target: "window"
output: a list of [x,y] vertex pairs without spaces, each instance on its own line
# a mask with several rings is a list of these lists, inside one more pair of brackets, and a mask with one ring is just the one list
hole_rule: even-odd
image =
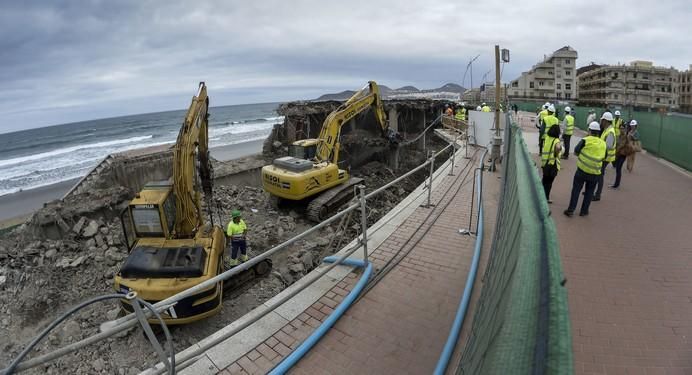
[[637,78],[637,73],[635,73],[637,72],[633,73],[633,78]]
[[513,83],[512,81],[512,87],[518,87],[518,81],[514,81]]
[[553,75],[555,73],[551,70],[549,71],[548,72],[549,75]]
[[570,76],[571,74],[571,70],[569,69],[565,69],[565,74],[566,76]]
[[648,80],[649,78],[649,77],[645,75],[646,76],[641,77],[645,80]]
[[571,84],[567,83],[565,85],[565,89],[567,90],[571,90]]
[[532,81],[530,83],[529,81],[529,86],[532,90],[534,87],[534,82]]
[[565,62],[566,65],[569,65],[570,63],[570,59],[566,59]]
[[559,83],[557,83],[556,86],[557,89],[561,89],[561,84]]
[[566,94],[565,92],[565,99],[571,99],[571,93],[567,92]]
[[618,94],[614,94],[614,99],[619,99],[619,95]]
[[655,102],[656,100],[656,103],[660,103],[660,98],[656,98]]
[[544,86],[544,81],[539,81],[539,86]]

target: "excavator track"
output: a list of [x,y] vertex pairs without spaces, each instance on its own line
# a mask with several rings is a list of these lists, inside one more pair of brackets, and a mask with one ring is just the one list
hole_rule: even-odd
[[355,195],[353,187],[358,184],[362,184],[364,180],[360,178],[351,177],[347,182],[332,188],[319,195],[308,204],[306,212],[308,219],[314,222],[320,222],[330,217],[345,203],[351,200]]
[[265,259],[248,269],[237,274],[231,278],[223,282],[223,290],[225,295],[232,294],[235,290],[240,289],[246,284],[258,278],[268,275],[272,268],[272,263],[271,259]]

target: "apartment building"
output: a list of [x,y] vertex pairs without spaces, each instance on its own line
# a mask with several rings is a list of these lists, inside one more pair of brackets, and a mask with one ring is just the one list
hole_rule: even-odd
[[679,100],[678,98],[679,110],[682,112],[688,113],[692,113],[692,64],[690,64],[688,71],[680,72],[678,75],[678,92]]
[[625,106],[640,109],[658,109],[674,110],[678,108],[678,87],[679,83],[678,72],[674,68],[656,67],[649,61],[634,61],[627,65],[605,65],[580,73],[577,78],[578,90],[578,104],[583,105],[589,105],[602,107],[609,106]]
[[574,100],[577,98],[576,65],[578,54],[576,50],[569,46],[565,46],[555,51],[550,55],[545,57],[542,61],[533,66],[531,70],[522,73],[520,77],[510,82],[507,93],[510,100],[530,100],[543,101]]

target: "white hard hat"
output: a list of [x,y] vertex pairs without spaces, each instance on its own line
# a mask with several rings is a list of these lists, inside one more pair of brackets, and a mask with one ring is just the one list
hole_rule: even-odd
[[547,109],[548,109],[549,112],[555,113],[555,109],[554,105],[550,104]]
[[477,106],[476,110],[479,111],[482,109],[481,106]]
[[465,106],[465,102],[461,102],[461,105],[464,106]]
[[571,108],[568,106],[567,106],[563,109],[567,112],[571,112]]
[[486,106],[486,103],[484,102],[483,101],[482,106]]
[[546,102],[544,105],[545,107],[546,105],[546,107],[550,105],[550,102]]
[[636,126],[638,125],[637,121],[633,119],[633,120],[630,121],[629,126]]
[[604,112],[602,116],[601,115],[601,120],[611,121],[612,123],[613,119],[613,115],[609,112]]
[[614,116],[620,116],[621,114],[619,110],[616,110],[614,114],[616,115]]
[[594,121],[590,123],[588,128],[590,129],[588,130],[593,130],[600,131],[601,129],[600,124],[598,122]]
[[545,104],[541,107],[544,109],[547,109],[549,105],[550,104]]

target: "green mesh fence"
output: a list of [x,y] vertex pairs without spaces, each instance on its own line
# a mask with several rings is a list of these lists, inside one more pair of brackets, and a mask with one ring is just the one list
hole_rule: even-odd
[[[626,121],[636,119],[639,124],[638,128],[641,138],[642,145],[645,150],[676,164],[692,172],[692,148],[688,145],[692,137],[692,117],[656,112],[635,111],[630,109],[621,109],[622,118]],[[582,130],[586,130],[586,121],[589,109],[594,109],[599,116],[602,112],[603,108],[583,106],[570,106],[574,111],[575,125]],[[534,112],[542,103],[519,102],[512,104],[517,104],[519,110]],[[563,113],[564,106],[558,106],[558,110]]]
[[571,335],[566,292],[564,285],[556,232],[535,166],[529,154],[519,128],[514,123],[506,134],[505,145],[503,188],[491,252],[484,277],[482,291],[475,311],[470,335],[457,368],[457,374],[573,374],[573,365]]

